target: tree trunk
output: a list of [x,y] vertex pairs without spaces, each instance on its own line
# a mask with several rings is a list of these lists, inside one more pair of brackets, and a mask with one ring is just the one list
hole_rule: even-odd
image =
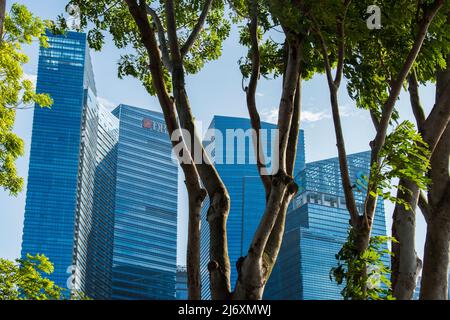
[[394,297],[398,300],[411,300],[416,286],[417,278],[421,268],[421,262],[416,253],[415,248],[415,232],[416,222],[415,209],[416,211],[420,191],[416,184],[406,180],[401,180],[398,185],[412,192],[411,193],[398,190],[397,197],[408,203],[411,208],[410,210],[406,209],[403,204],[397,204],[395,208],[393,216],[392,236],[400,243],[392,242],[392,249],[393,255],[391,259],[392,269],[392,288]]
[[431,159],[431,168],[430,176],[432,183],[428,193],[428,202],[430,214],[428,221],[427,232],[424,256],[424,266],[422,276],[420,299],[428,300],[435,299],[447,299],[449,256],[450,226],[450,184],[449,167],[450,163],[449,159],[450,153],[450,125],[448,125]]
[[[299,129],[300,115],[300,65],[302,50],[303,37],[298,35],[295,39],[291,38],[288,44],[288,53],[283,81],[283,91],[280,103],[278,126],[280,143],[278,151],[279,167],[278,173],[272,176],[269,195],[264,213],[249,249],[246,257],[240,258],[237,264],[238,278],[235,289],[232,295],[233,300],[261,300],[263,295],[266,284],[277,259],[283,236],[287,209],[290,202],[298,189],[293,179],[292,175],[294,168]],[[256,112],[250,112],[251,117]]]
[[[279,237],[276,239],[272,237],[267,239],[267,245],[272,244],[269,242],[278,240],[278,244],[273,243],[267,252],[259,253],[257,247],[261,244],[256,233],[255,238],[249,250],[247,257],[239,259],[237,264],[238,278],[235,289],[232,296],[232,300],[261,300],[263,296],[264,290],[276,259],[279,249],[278,245],[281,245],[282,234],[278,233]],[[264,215],[266,217],[270,215],[274,215],[278,218],[284,220],[289,202],[292,198],[287,189],[287,184],[278,178],[273,178],[277,180],[272,186],[271,193]],[[268,225],[264,218],[262,218],[260,225]],[[284,227],[277,232],[284,231]],[[275,225],[270,229],[274,230]]]
[[[202,203],[207,193],[201,188],[197,171],[192,159],[187,163],[181,163],[180,165],[185,175],[186,181],[186,185],[189,198],[189,229],[188,242],[187,263],[189,299],[200,299],[201,288],[200,283],[200,270],[199,266],[200,254],[200,214]],[[145,47],[149,56],[151,73],[155,90],[164,115],[170,136],[172,137],[174,132],[179,129],[179,126],[173,101],[168,94],[164,80],[164,74],[162,68],[162,62],[154,31],[150,25],[147,16],[147,11],[145,6],[138,6],[136,1],[126,0],[130,12],[134,19],[138,27]],[[173,146],[177,145],[177,141],[172,141]],[[180,143],[185,143],[182,136]],[[184,144],[184,150],[186,150],[186,145]]]
[[201,210],[203,202],[206,196],[205,190],[201,189],[201,191],[196,190],[198,186],[189,186],[187,180],[186,182],[189,200],[189,213],[188,232],[187,255],[187,274],[188,296],[189,300],[201,300],[200,257],[200,238],[201,216]]
[[420,298],[422,300],[448,300],[448,279],[449,257],[450,225],[450,217],[448,217],[449,203],[450,199],[447,199],[447,212],[442,211],[435,213],[441,216],[447,216],[437,219],[433,218],[429,223],[427,227],[427,232],[424,257],[424,264],[422,276]]
[[[173,65],[172,82],[174,90],[175,101],[180,121],[181,127],[189,132],[191,137],[191,156],[194,160],[201,180],[207,191],[210,199],[207,215],[207,219],[210,230],[210,262],[208,266],[210,277],[211,294],[213,300],[221,300],[228,299],[231,291],[230,278],[230,264],[228,252],[227,233],[226,227],[230,206],[230,199],[226,188],[204,149],[201,141],[196,132],[193,117],[190,111],[190,105],[185,88],[183,67],[174,60]],[[201,159],[199,164],[196,158],[196,152],[195,148],[200,148]]]
[[0,43],[2,42],[3,38],[4,26],[4,22],[6,15],[6,0],[0,0]]
[[[402,189],[411,190],[407,192],[398,191],[397,197],[409,204],[412,210],[406,210],[401,203],[396,204],[393,220],[392,232],[393,236],[400,243],[392,243],[393,255],[391,259],[392,263],[392,281],[394,297],[399,300],[408,300],[412,299],[422,264],[415,251],[415,216],[418,202],[420,195],[420,191],[417,185],[408,181],[402,180],[398,184]],[[419,130],[432,153],[432,155],[447,125],[450,113],[449,97],[450,73],[450,55],[447,58],[447,69],[437,71],[436,92],[436,102],[430,114],[426,117],[420,100],[419,89],[419,84],[415,70],[412,71],[409,77],[409,90],[411,105]],[[422,203],[421,209],[427,221],[429,217],[429,209],[427,203]]]
[[168,0],[164,2],[167,22],[167,30],[169,45],[173,67],[172,74],[172,82],[176,107],[181,127],[189,132],[191,141],[189,150],[197,168],[200,178],[208,193],[210,200],[210,205],[207,215],[207,219],[210,229],[210,261],[208,268],[210,275],[211,297],[215,300],[223,300],[228,298],[231,290],[230,281],[230,265],[228,251],[226,223],[230,207],[230,201],[228,192],[225,186],[203,147],[203,144],[197,133],[194,118],[192,114],[188,97],[185,87],[185,75],[183,65],[183,59],[180,48],[177,33],[174,4],[172,0]]

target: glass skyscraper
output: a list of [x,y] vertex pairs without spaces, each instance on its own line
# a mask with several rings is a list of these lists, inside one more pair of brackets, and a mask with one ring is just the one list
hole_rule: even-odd
[[95,83],[85,34],[69,32],[65,35],[53,35],[48,32],[49,48],[40,48],[37,85],[37,92],[50,94],[54,101],[51,109],[34,108],[34,116],[22,248],[22,255],[43,253],[55,264],[55,270],[51,277],[57,285],[81,290],[93,298],[107,298],[111,292],[110,277],[112,253],[109,231],[113,223],[113,203],[110,199],[114,197],[115,172],[115,148],[118,137],[118,120],[97,104]]
[[49,48],[40,48],[37,91],[49,93],[54,100],[51,110],[35,107],[22,247],[22,255],[43,253],[55,264],[55,270],[50,278],[63,288],[76,289],[95,299],[175,299],[177,219],[177,162],[171,158],[171,143],[161,113],[129,106],[121,105],[111,112],[103,108],[97,101],[95,83],[85,33],[69,32],[65,35],[49,35]]
[[[340,292],[343,288],[330,280],[330,269],[338,264],[335,257],[346,240],[349,224],[349,214],[346,208],[340,173],[338,157],[306,164],[306,170],[301,172],[297,179],[300,189],[287,216],[284,238],[277,263],[267,284],[264,299],[298,300],[333,300],[342,299]],[[354,193],[359,211],[362,213],[366,191],[366,178],[369,174],[370,162],[370,151],[348,155],[349,170],[352,183],[355,185]],[[377,203],[372,235],[386,235],[384,204],[381,198]],[[382,259],[385,264],[389,264],[389,256]]]
[[[233,288],[237,279],[237,274],[235,266],[238,259],[246,254],[265,208],[265,193],[256,164],[252,138],[250,132],[251,126],[250,119],[219,116],[214,116],[209,129],[215,131],[211,137],[205,138],[204,145],[230,194],[231,204],[227,225],[228,248],[231,266],[231,284]],[[202,299],[210,299],[209,278],[207,267],[209,260],[209,228],[206,218],[209,201],[205,201],[202,211],[201,238],[201,265]],[[264,149],[267,161],[272,155],[272,142],[275,137],[273,130],[278,126],[262,122],[262,127],[267,143]],[[300,130],[295,169],[296,175],[304,168],[305,163],[304,152],[304,133]]]
[[112,299],[175,299],[176,264],[178,163],[172,156],[172,145],[161,113],[125,105],[121,105],[112,112],[120,121],[119,140],[117,150],[117,174],[115,208],[113,269],[113,284]]
[[187,300],[188,298],[188,294],[187,275],[187,271],[186,266],[178,266],[177,268],[176,283],[176,299],[179,300]]

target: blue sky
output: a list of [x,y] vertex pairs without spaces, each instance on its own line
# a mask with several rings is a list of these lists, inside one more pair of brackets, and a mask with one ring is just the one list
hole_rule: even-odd
[[[196,119],[202,121],[204,129],[208,127],[213,115],[222,115],[242,117],[248,117],[245,101],[245,96],[241,84],[242,79],[237,62],[247,50],[239,45],[237,28],[233,28],[231,35],[223,45],[223,55],[219,60],[208,64],[199,74],[187,77],[188,92]],[[328,86],[323,75],[318,75],[311,80],[303,83],[302,112],[302,127],[305,131],[306,149],[306,158],[308,162],[337,156],[336,144],[329,100]],[[103,105],[111,109],[120,103],[161,111],[156,98],[149,96],[137,80],[130,78],[120,80],[117,76],[117,63],[121,53],[108,39],[102,52],[92,52],[93,63],[99,99]],[[0,257],[14,259],[20,255],[22,229],[26,189],[15,199],[7,193],[0,189]],[[357,110],[353,102],[347,95],[344,83],[340,95],[340,101],[342,108],[344,130],[348,154],[368,150],[369,144],[375,133],[368,112],[361,110]],[[277,108],[280,97],[281,80],[266,81],[262,80],[258,86],[257,103],[263,119],[272,122],[276,121]],[[17,161],[18,171],[26,180],[27,176],[33,113],[31,109],[17,111],[15,130],[26,142],[26,155]],[[64,11],[66,0],[29,0],[16,2],[27,5],[32,12],[46,19],[53,19]],[[184,265],[187,222],[186,217],[187,203],[183,180],[180,175],[179,188],[179,230],[178,263]],[[35,43],[24,50],[30,57],[30,61],[24,68],[26,74],[31,78],[36,77],[38,52],[38,47]],[[418,213],[417,240],[417,252],[422,256],[426,227],[422,216]],[[420,89],[427,113],[432,106],[434,99],[434,89],[432,85]],[[397,106],[403,118],[413,120],[407,96],[404,92]],[[390,233],[393,206],[386,201],[387,228]],[[8,0],[8,7],[13,3]]]

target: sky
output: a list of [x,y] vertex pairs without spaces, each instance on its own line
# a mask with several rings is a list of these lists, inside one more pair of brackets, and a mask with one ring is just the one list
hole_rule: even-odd
[[[203,128],[207,128],[214,115],[248,117],[245,101],[245,94],[242,89],[242,78],[237,61],[246,54],[246,49],[238,44],[238,29],[233,27],[230,37],[223,43],[223,55],[219,60],[208,63],[200,73],[187,77],[187,90],[195,118],[203,124]],[[327,84],[324,75],[318,75],[303,84],[302,93],[302,118],[301,127],[305,130],[306,153],[306,161],[309,162],[337,156],[336,144]],[[91,52],[99,100],[105,107],[112,109],[120,103],[132,105],[161,112],[157,99],[149,95],[138,81],[132,78],[117,79],[117,63],[123,51],[118,50],[107,36],[106,44],[101,52]],[[14,131],[25,140],[25,155],[17,161],[18,172],[25,180],[25,189],[16,197],[12,197],[6,192],[0,189],[0,258],[15,259],[20,255],[26,188],[33,117],[33,110],[18,110]],[[354,103],[348,96],[343,82],[340,93],[340,101],[346,146],[348,154],[369,150],[369,142],[375,137],[375,131],[367,111],[357,109]],[[281,89],[281,79],[260,81],[257,92],[257,104],[263,120],[270,122],[276,122]],[[178,264],[185,264],[185,256],[187,221],[187,199],[181,169],[179,183]],[[67,1],[63,0],[29,0],[15,2],[24,4],[35,14],[45,19],[54,19],[63,12]],[[31,59],[24,67],[25,74],[32,79],[36,79],[38,56],[38,44],[34,43],[24,49]],[[426,226],[422,215],[418,212],[417,219],[416,249],[422,258]],[[397,107],[403,119],[414,121],[407,94],[403,92]],[[421,96],[427,113],[433,105],[435,91],[433,85],[421,88]],[[385,201],[387,229],[389,235],[394,205]],[[8,0],[8,9],[12,2]]]

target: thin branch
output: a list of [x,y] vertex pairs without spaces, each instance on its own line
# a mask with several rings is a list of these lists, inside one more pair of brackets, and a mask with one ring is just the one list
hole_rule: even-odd
[[258,81],[260,74],[260,57],[258,35],[258,7],[257,0],[253,0],[252,16],[249,25],[249,29],[251,41],[251,49],[252,71],[248,87],[245,88],[247,105],[252,127],[255,135],[253,138],[254,150],[257,160],[257,165],[260,176],[265,189],[266,199],[268,198],[270,192],[271,180],[266,169],[264,153],[261,144],[261,125],[260,116],[256,104],[256,93]]
[[[412,47],[398,75],[391,88],[389,96],[384,106],[380,121],[380,125],[375,138],[371,145],[372,149],[371,160],[371,165],[375,164],[379,168],[380,160],[380,152],[385,143],[387,133],[394,109],[405,80],[409,73],[421,49],[428,31],[428,29],[437,13],[442,7],[444,3],[444,0],[436,0],[427,10],[419,27],[419,31]],[[366,221],[371,225],[375,211],[377,197],[373,197],[372,194],[373,188],[377,188],[372,173],[369,182],[369,189],[366,195],[365,204],[364,208]]]
[[338,49],[338,61],[336,73],[334,83],[336,87],[339,87],[342,79],[344,66],[345,54],[345,48],[346,44],[345,39],[345,25],[347,14],[351,1],[352,0],[345,0],[344,7],[345,5],[345,10],[342,17],[337,17],[337,32],[339,44]]
[[[316,20],[311,15],[314,25],[315,31],[322,49],[322,53],[324,61],[324,66],[326,71],[330,94],[331,105],[336,138],[336,144],[338,151],[340,170],[341,172],[342,184],[346,201],[346,205],[350,215],[352,227],[357,227],[360,222],[360,216],[356,204],[349,172],[347,156],[339,108],[338,96],[337,92],[340,84],[340,77],[337,77],[338,82],[333,80],[331,66],[328,56],[328,51],[326,43],[322,33]],[[345,46],[340,49],[342,55],[340,58],[343,64]],[[343,29],[337,31],[344,37]],[[341,46],[345,43],[342,37]],[[338,72],[342,73],[342,66]]]
[[[450,80],[446,84],[438,82],[437,86],[437,90],[441,92],[437,97],[436,103],[422,127],[422,133],[424,140],[428,145],[431,152],[433,152],[441,138],[449,122],[450,118]],[[448,71],[448,72],[450,76],[450,71]]]
[[197,39],[205,23],[207,17],[211,9],[213,0],[207,0],[199,18],[196,25],[195,26],[185,43],[181,48],[181,57],[185,57],[192,47]]
[[375,112],[371,109],[369,109],[370,116],[373,124],[377,132],[379,129],[379,120]]
[[169,51],[167,45],[167,40],[166,40],[164,28],[160,19],[158,15],[155,10],[154,10],[148,5],[146,5],[146,9],[147,13],[151,16],[156,26],[161,53],[162,57],[162,61],[165,67],[170,71],[172,70],[172,63],[170,57]]
[[335,89],[336,89],[336,85],[332,75],[332,68],[331,63],[329,59],[328,52],[328,48],[324,37],[322,33],[319,25],[314,16],[311,14],[310,16],[312,20],[313,24],[313,30],[316,34],[319,41],[319,43],[321,47],[323,56],[326,75],[329,87]]
[[428,223],[430,219],[431,215],[431,209],[428,202],[427,197],[423,191],[420,191],[419,194],[418,204],[421,211],[424,217],[426,222]]
[[419,89],[419,85],[416,72],[413,68],[408,78],[408,84],[409,84],[408,88],[412,110],[415,117],[418,129],[422,131],[426,118],[424,110],[420,100]]

